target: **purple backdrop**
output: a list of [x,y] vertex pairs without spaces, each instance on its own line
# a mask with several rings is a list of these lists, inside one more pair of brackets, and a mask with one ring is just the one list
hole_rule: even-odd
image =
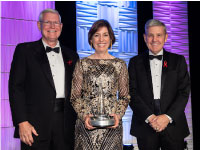
[[[188,66],[188,71],[189,69],[189,48],[188,31],[188,27],[187,2],[179,1],[154,1],[153,4],[153,14],[154,18],[159,20],[165,23],[167,27],[167,31],[169,35],[167,41],[165,45],[166,50],[175,53],[180,54],[185,56]],[[191,100],[189,97],[189,101],[186,107],[185,111],[191,134],[185,139],[188,143],[188,146],[189,150],[193,149],[192,123],[191,110]]]
[[43,9],[50,8],[55,8],[55,2],[47,2],[49,1],[41,2],[43,1],[37,2],[32,1],[30,2],[17,1],[9,2],[3,1],[5,2],[1,2],[1,150],[20,150],[20,144],[19,140],[13,138],[13,132],[14,130],[12,122],[8,97],[8,81],[11,61],[12,61],[13,54],[16,44],[24,42],[32,41],[37,40],[41,37],[39,30],[37,28],[37,22],[39,14]]

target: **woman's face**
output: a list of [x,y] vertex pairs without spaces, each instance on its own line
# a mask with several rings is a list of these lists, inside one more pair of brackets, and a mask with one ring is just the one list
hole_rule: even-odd
[[100,52],[104,52],[108,50],[108,48],[110,45],[111,40],[109,34],[107,27],[100,27],[97,31],[92,37],[91,42],[93,46],[95,49],[95,51]]

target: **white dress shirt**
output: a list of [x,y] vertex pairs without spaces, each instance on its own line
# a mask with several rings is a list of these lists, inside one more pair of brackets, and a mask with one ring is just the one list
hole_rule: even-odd
[[[62,55],[61,48],[59,42],[60,41],[58,41],[56,46],[53,48],[58,47],[59,47],[59,53],[57,53],[53,51],[47,53],[47,55],[49,62],[52,74],[55,87],[56,93],[56,98],[64,98],[65,96],[65,69]],[[43,44],[46,50],[46,46],[47,46],[51,47],[50,46],[42,40]]]
[[[161,89],[161,82],[162,70],[162,66],[163,58],[162,56],[162,60],[155,59],[151,60],[149,60],[150,62],[151,75],[152,79],[153,91],[154,99],[160,99]],[[171,124],[172,122],[172,118],[170,116],[166,115],[170,121]],[[158,55],[163,55],[163,49],[157,54]],[[147,120],[153,115],[151,115],[145,120],[146,123],[150,122]],[[156,56],[150,51],[149,50],[149,55],[153,55]]]
[[[153,91],[154,99],[160,99],[161,86],[161,82],[162,68],[162,60],[154,59],[152,60],[150,60],[150,66],[152,79]],[[156,55],[163,55],[163,50],[162,50]],[[155,55],[150,51],[149,51],[149,55]]]

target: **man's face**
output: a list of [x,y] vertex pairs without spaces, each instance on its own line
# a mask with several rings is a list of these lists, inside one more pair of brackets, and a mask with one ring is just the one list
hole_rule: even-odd
[[62,30],[62,26],[63,26],[59,19],[59,15],[55,13],[48,12],[43,14],[43,18],[42,22],[38,22],[38,27],[42,34],[42,38],[47,44],[51,45],[53,43],[57,43],[57,41],[60,35]]
[[153,54],[157,54],[158,53],[162,50],[164,45],[167,40],[168,36],[169,35],[164,32],[164,27],[160,26],[151,26],[153,27],[149,27],[146,34],[144,34],[144,39],[148,48]]

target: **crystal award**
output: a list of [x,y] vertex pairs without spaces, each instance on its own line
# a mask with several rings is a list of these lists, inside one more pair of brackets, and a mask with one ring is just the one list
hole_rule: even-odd
[[98,106],[96,111],[95,113],[93,109],[92,108],[93,117],[91,117],[91,125],[98,128],[102,128],[112,126],[114,125],[115,121],[113,117],[106,113],[105,108],[105,104],[104,100],[105,101],[103,89],[101,85],[99,85],[98,92],[97,101],[98,99],[97,104],[98,102],[97,106]]

